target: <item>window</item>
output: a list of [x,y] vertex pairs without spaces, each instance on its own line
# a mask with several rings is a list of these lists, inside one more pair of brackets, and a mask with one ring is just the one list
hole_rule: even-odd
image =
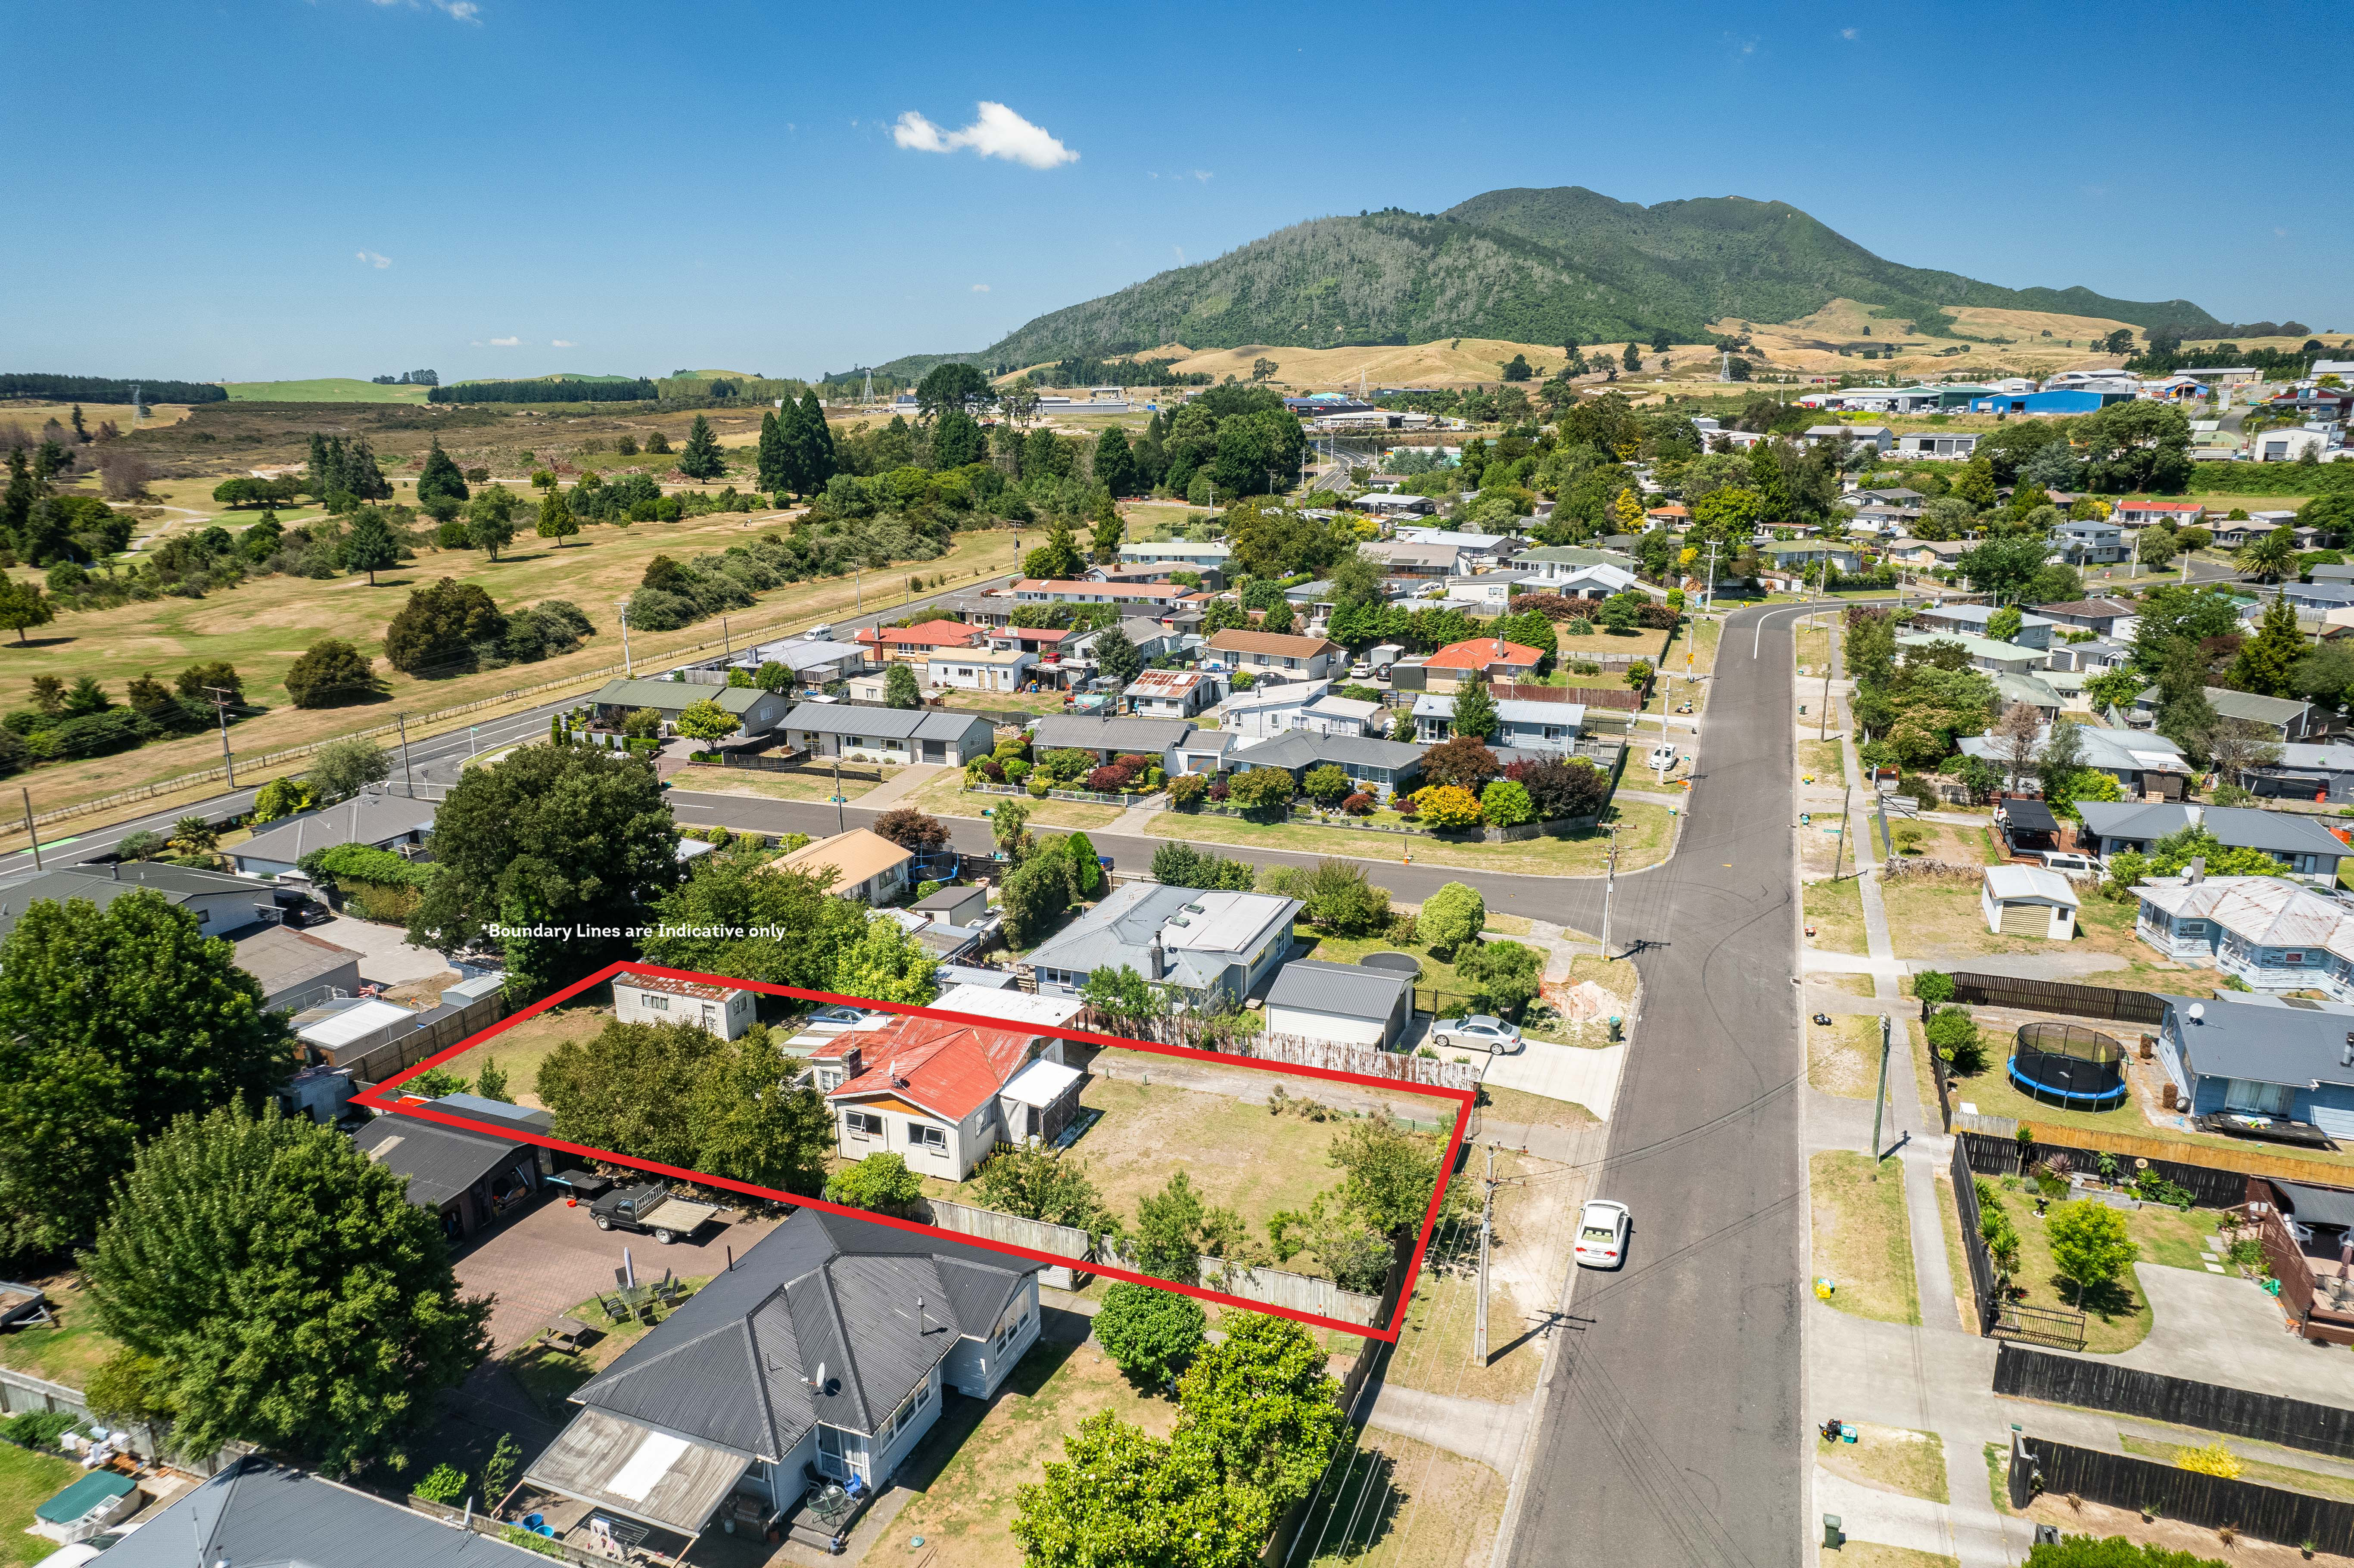
[[947,1139],[945,1129],[926,1124],[909,1123],[907,1129],[907,1141],[911,1147],[928,1150],[934,1152],[946,1153]]
[[2294,1091],[2292,1086],[2234,1078],[2226,1080],[2224,1103],[2227,1109],[2269,1115],[2286,1115],[2291,1107]]
[[843,1080],[843,1074],[840,1068],[822,1067],[816,1070],[815,1082],[821,1093],[830,1093],[840,1087]]
[[880,1139],[885,1133],[883,1118],[878,1115],[853,1110],[844,1113],[845,1131],[855,1139]]
[[2300,950],[2288,950],[2284,953],[2283,958],[2284,964],[2287,966],[2302,966],[2306,959],[2306,954]]
[[670,1007],[670,1000],[667,996],[642,991],[640,994],[642,1005],[648,1011],[668,1012]]
[[2188,919],[2179,923],[2176,928],[2179,934],[2188,936],[2202,936],[2206,934],[2207,926],[2204,919]]

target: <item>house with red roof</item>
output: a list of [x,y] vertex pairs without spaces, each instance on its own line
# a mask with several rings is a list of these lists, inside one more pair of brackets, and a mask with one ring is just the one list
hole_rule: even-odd
[[980,628],[957,620],[939,619],[907,627],[882,627],[860,630],[856,634],[858,644],[887,660],[926,664],[938,649],[977,646],[984,635]]
[[1451,643],[1435,652],[1423,662],[1427,691],[1444,694],[1478,682],[1515,682],[1532,678],[1543,655],[1540,650],[1490,635]]
[[875,1028],[852,1029],[817,1047],[811,1057],[814,1080],[835,1114],[839,1152],[851,1160],[879,1152],[897,1153],[918,1173],[960,1182],[1001,1143],[1055,1139],[1076,1115],[1085,1075],[1063,1063],[1063,1042],[1016,1023],[992,1027],[906,1016]]

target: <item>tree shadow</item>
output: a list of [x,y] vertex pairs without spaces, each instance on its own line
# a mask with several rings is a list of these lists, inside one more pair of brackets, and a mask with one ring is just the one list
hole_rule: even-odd
[[2080,1303],[2076,1284],[2055,1272],[2049,1280],[2060,1305],[2071,1308],[2080,1307],[2086,1315],[2099,1317],[2105,1321],[2136,1315],[2142,1305],[2134,1291],[2117,1278],[2084,1287]]
[[1305,1542],[1309,1562],[1328,1557],[1343,1562],[1363,1561],[1386,1541],[1403,1506],[1412,1499],[1397,1483],[1397,1462],[1383,1451],[1361,1445],[1354,1454],[1342,1454],[1334,1463],[1345,1467],[1341,1474],[1325,1478],[1325,1490],[1299,1519],[1296,1542]]
[[58,636],[39,638],[29,638],[20,641],[11,637],[0,644],[0,648],[26,652],[66,645],[79,640],[71,636]]

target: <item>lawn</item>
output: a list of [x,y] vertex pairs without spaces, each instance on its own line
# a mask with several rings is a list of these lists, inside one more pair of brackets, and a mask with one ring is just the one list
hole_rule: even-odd
[[1377,1561],[1384,1568],[1461,1568],[1488,1562],[1507,1491],[1505,1479],[1484,1465],[1397,1434],[1366,1428],[1306,1511],[1299,1523],[1299,1542],[1292,1563],[1316,1568]]
[[[523,535],[514,551],[493,564],[476,551],[421,548],[413,563],[389,572],[324,582],[270,576],[196,600],[170,597],[101,610],[64,613],[25,644],[0,642],[0,706],[16,706],[33,676],[94,676],[119,700],[126,680],[149,671],[164,677],[196,660],[226,660],[240,671],[249,697],[270,711],[233,726],[232,741],[240,756],[253,757],[391,722],[398,712],[408,714],[410,740],[495,715],[490,709],[431,723],[419,720],[437,712],[543,683],[577,678],[583,695],[623,653],[611,606],[634,589],[652,556],[718,550],[744,537],[748,524],[733,514],[624,528],[595,526],[559,550]],[[382,700],[326,710],[292,708],[281,683],[291,663],[319,637],[343,638],[375,654],[389,620],[408,601],[409,590],[445,576],[482,588],[508,610],[554,598],[579,604],[599,630],[579,651],[537,663],[424,682],[378,664],[389,690]],[[209,731],[113,755],[42,767],[25,775],[37,812],[218,764],[220,737]],[[737,641],[850,611],[861,597],[855,582],[831,578],[779,588],[754,608],[729,615],[726,633]],[[949,553],[923,568],[961,579],[1002,572],[1012,561],[1011,532],[959,534]],[[631,652],[652,670],[724,635],[717,618],[673,633],[631,632]],[[517,698],[518,708],[546,697]]]
[[1829,1303],[1844,1313],[1880,1320],[1917,1325],[1921,1321],[1914,1275],[1901,1161],[1877,1162],[1860,1153],[1826,1150],[1810,1158],[1814,1275],[1836,1283]]
[[918,1493],[893,1520],[886,1540],[901,1544],[917,1536],[940,1548],[939,1563],[961,1568],[1020,1568],[1024,1555],[1010,1532],[1020,1486],[1042,1479],[1044,1464],[1065,1457],[1064,1441],[1089,1414],[1108,1410],[1154,1436],[1167,1436],[1179,1414],[1173,1401],[1140,1394],[1096,1346],[1043,1337],[1023,1359],[975,1423],[970,1419],[971,1401],[951,1393],[934,1434],[928,1436],[899,1478]]
[[1840,788],[1845,781],[1841,745],[1837,741],[1807,739],[1797,742],[1797,750],[1802,779],[1809,779],[1819,784]]
[[[57,1328],[30,1327],[16,1329],[0,1337],[0,1365],[74,1388],[85,1387],[91,1374],[120,1348],[98,1325],[91,1298],[60,1280],[41,1281],[50,1297],[52,1311],[59,1322]],[[0,1445],[0,1454],[9,1451]]]
[[1070,705],[1061,693],[1029,693],[953,689],[941,694],[939,701],[949,709],[988,712],[1013,711],[1049,715],[1064,714]]
[[1816,1089],[1842,1097],[1871,1098],[1878,1084],[1880,1069],[1881,1018],[1869,1015],[1832,1014],[1829,1025],[1808,1022],[1808,1081]]
[[1670,631],[1663,629],[1640,629],[1624,635],[1603,630],[1598,625],[1595,632],[1583,636],[1573,635],[1557,627],[1557,641],[1561,659],[1566,662],[1586,654],[1628,655],[1658,662],[1671,640]]
[[[1495,1166],[1498,1188],[1490,1250],[1489,1362],[1484,1367],[1470,1361],[1476,1318],[1478,1239],[1476,1220],[1441,1227],[1445,1246],[1434,1245],[1411,1301],[1386,1382],[1429,1392],[1512,1404],[1534,1390],[1544,1350],[1536,1331],[1559,1299],[1569,1260],[1565,1245],[1575,1220],[1572,1193],[1554,1165],[1500,1152]],[[1484,1174],[1484,1160],[1467,1165],[1467,1189],[1477,1191],[1475,1177]]]
[[[2072,1311],[2079,1305],[2077,1288],[2058,1277],[2047,1241],[2043,1219],[2035,1213],[2031,1188],[2018,1177],[1987,1182],[2020,1235],[2020,1266],[2011,1279],[2012,1287],[2025,1289],[2024,1305]],[[2137,1210],[2122,1212],[2130,1238],[2140,1246],[2140,1265],[2200,1270],[2200,1253],[2216,1228],[2214,1213],[2146,1204]],[[2084,1292],[2086,1351],[2096,1354],[2115,1354],[2140,1343],[2149,1330],[2153,1314],[2130,1271],[2111,1284]]]
[[28,1533],[37,1507],[83,1476],[80,1465],[64,1457],[0,1444],[0,1563],[14,1567],[38,1563],[59,1549],[55,1542]]
[[2063,945],[2041,938],[2003,935],[1987,930],[1978,878],[1904,877],[1886,883],[1882,889],[1893,944],[1900,957],[1957,961],[1990,955],[2072,952],[2107,953],[2147,966],[2153,954],[2134,936],[2134,905],[2084,890],[2075,937]]
[[[1146,831],[1156,837],[1356,859],[1396,861],[1408,856],[1416,863],[1529,875],[1572,876],[1602,874],[1608,859],[1612,835],[1599,828],[1564,837],[1544,837],[1514,842],[1455,842],[1423,836],[1396,837],[1294,823],[1260,823],[1229,816],[1171,811],[1155,815]],[[1641,802],[1619,802],[1608,813],[1619,830],[1618,870],[1623,874],[1664,861],[1673,844],[1676,819],[1668,809]]]
[[534,1107],[541,1106],[534,1089],[540,1065],[557,1047],[571,1040],[585,1039],[599,1032],[613,1017],[610,1003],[577,1003],[540,1012],[442,1064],[440,1068],[472,1082],[486,1059],[494,1058],[508,1080],[508,1089],[516,1103]]
[[[504,1357],[505,1367],[551,1419],[565,1419],[568,1396],[610,1365],[675,1308],[656,1308],[652,1321],[642,1318],[619,1325],[609,1323],[594,1298],[571,1307],[562,1315],[595,1328],[597,1334],[580,1351],[567,1352],[545,1343],[527,1343]],[[690,1294],[708,1282],[709,1276],[681,1278]]]
[[978,819],[1002,805],[1017,802],[1025,808],[1032,830],[1047,827],[1090,830],[1107,826],[1121,815],[1121,808],[1087,802],[1048,800],[965,791],[962,772],[949,768],[902,799],[898,803],[911,805],[934,816]]
[[1840,1549],[1819,1548],[1819,1568],[1959,1568],[1958,1559],[1954,1556],[1885,1544],[1850,1540]]
[[1954,1304],[1957,1320],[1969,1333],[1977,1334],[1978,1327],[1974,1291],[1961,1235],[1956,1200],[1951,1179],[1944,1174],[1935,1179],[1937,1202],[1949,1274],[1955,1288]]
[[1808,947],[1826,951],[1861,955],[1867,953],[1868,943],[1859,884],[1854,876],[1804,884],[1802,890],[1804,923],[1814,927],[1814,935],[1805,939]]
[[1949,1502],[1942,1438],[1935,1433],[1855,1422],[1858,1436],[1854,1443],[1827,1441],[1817,1436],[1816,1463],[1848,1478],[1873,1488],[1941,1504]]
[[[1417,1011],[1451,1016],[1470,1007],[1474,990],[1470,983],[1459,979],[1454,962],[1436,957],[1426,941],[1398,942],[1384,937],[1347,938],[1320,933],[1303,921],[1295,926],[1295,939],[1310,946],[1302,956],[1328,962],[1356,965],[1370,954],[1384,952],[1406,953],[1421,965],[1421,974],[1416,982],[1414,1006]],[[1492,936],[1510,917],[1490,916],[1488,931]],[[1540,948],[1540,961],[1546,955]]]
[[1511,1139],[1508,1130],[1528,1126],[1546,1126],[1575,1129],[1598,1125],[1601,1118],[1576,1103],[1499,1086],[1482,1085],[1479,1090],[1479,1136],[1510,1143]]
[[[823,771],[779,772],[693,765],[672,776],[673,786],[679,790],[748,796],[788,800],[823,801],[832,800],[837,787],[832,774]],[[852,804],[905,769],[884,767],[882,779],[843,779],[841,791]]]

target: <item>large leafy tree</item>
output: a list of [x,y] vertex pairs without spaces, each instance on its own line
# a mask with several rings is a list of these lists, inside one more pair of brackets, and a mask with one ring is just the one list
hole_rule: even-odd
[[933,1001],[938,992],[935,974],[938,959],[897,922],[878,914],[869,918],[854,938],[841,948],[830,989],[839,993],[880,1001],[924,1005]]
[[1076,579],[1086,565],[1067,523],[1058,518],[1050,526],[1046,544],[1027,553],[1023,559],[1023,570],[1029,577],[1051,581]]
[[433,584],[412,590],[408,602],[388,625],[385,641],[387,658],[395,669],[416,676],[445,676],[472,671],[478,662],[477,645],[496,642],[506,631],[506,620],[484,588],[445,577]]
[[832,990],[838,953],[864,932],[867,910],[825,893],[823,883],[803,873],[770,866],[757,853],[721,853],[707,857],[691,876],[663,895],[654,907],[654,933],[642,944],[646,960],[666,967],[815,990]]
[[183,1116],[138,1154],[85,1266],[100,1323],[133,1355],[149,1359],[145,1382],[189,1452],[211,1452],[226,1442],[247,1442],[345,1473],[377,1460],[399,1464],[434,1414],[434,1393],[460,1383],[487,1352],[488,1300],[461,1298],[438,1218],[407,1198],[407,1179],[371,1161],[334,1128],[224,1107],[203,1117]]
[[1267,1496],[1278,1510],[1308,1495],[1347,1428],[1337,1380],[1326,1371],[1327,1355],[1300,1324],[1287,1319],[1253,1311],[1232,1311],[1222,1315],[1223,1340],[1203,1351],[1178,1383],[1183,1440],[1204,1444],[1215,1457],[1228,1484],[1245,1484]]
[[1956,566],[1974,589],[2014,600],[2024,592],[2043,566],[2049,552],[2048,541],[2041,537],[1989,538],[1960,556]]
[[919,418],[934,418],[949,408],[962,412],[969,402],[985,402],[991,394],[988,378],[976,366],[950,361],[936,366],[923,376],[917,387]]
[[84,900],[30,903],[0,949],[0,1254],[49,1254],[90,1236],[106,1206],[110,1185],[129,1165],[135,1144],[161,1131],[175,1115],[259,1097],[285,1079],[295,1063],[283,1021],[264,1009],[260,984],[237,965],[230,942],[201,936],[193,914],[143,890],[126,894],[101,909]]
[[1215,1458],[1202,1444],[1153,1438],[1107,1411],[1098,1411],[1064,1440],[1065,1458],[1045,1464],[1043,1480],[1021,1487],[1012,1532],[1034,1568],[1245,1568],[1257,1562],[1276,1515],[1270,1498],[1253,1487],[1222,1479]]
[[488,939],[503,947],[512,986],[525,991],[543,991],[636,952],[628,938],[601,935],[643,925],[648,906],[678,884],[677,832],[650,764],[599,747],[546,745],[523,747],[495,765],[468,769],[436,813],[435,856],[439,868],[409,924],[411,940],[444,950]]

